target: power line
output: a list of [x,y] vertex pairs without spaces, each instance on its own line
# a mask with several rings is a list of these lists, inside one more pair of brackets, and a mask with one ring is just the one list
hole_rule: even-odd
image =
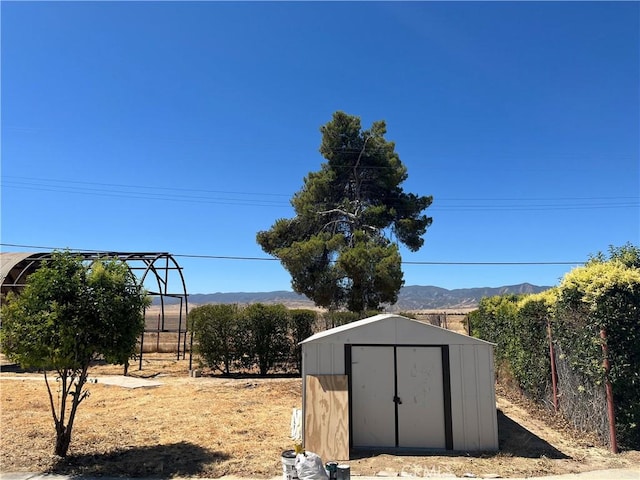
[[[236,192],[160,187],[154,187],[139,185],[108,184],[89,182],[69,182],[56,180],[38,179],[29,179],[25,177],[9,177],[29,180],[2,180],[2,187],[45,192],[79,194],[83,195],[150,200],[185,202],[204,204],[211,204],[278,207],[289,206],[289,202],[274,198],[286,196],[283,194]],[[225,197],[225,195],[244,196],[264,196],[268,198],[243,198]]]
[[117,187],[142,189],[187,192],[213,193],[220,194],[256,195],[277,196],[290,197],[285,194],[258,192],[229,191],[221,190],[195,189],[189,188],[168,187],[158,186],[109,183],[66,180],[42,178],[5,175],[4,178],[33,181],[38,182],[52,182],[62,184],[67,184],[90,185],[104,187]]
[[[156,186],[137,184],[124,184],[80,181],[18,176],[2,175],[2,184],[10,187],[12,183],[20,186],[24,186],[64,188],[65,184],[76,185],[86,185],[100,187],[112,187],[149,190],[214,194],[221,194],[255,196],[268,196],[290,198],[294,195],[268,192],[230,191]],[[640,200],[640,196],[592,196],[570,197],[466,197],[462,198],[456,197],[438,197],[438,199],[452,202],[485,201],[539,201],[543,200],[556,201],[570,200],[575,201],[610,200]],[[94,190],[89,188],[76,187],[80,190]],[[52,186],[41,182],[53,182]]]
[[[402,261],[401,264],[412,265],[422,265],[479,266],[540,265],[575,265],[584,264],[584,261],[543,261],[511,262],[507,261],[501,262],[486,262],[480,261],[476,262],[440,261]],[[223,255],[193,254],[172,254],[173,257],[182,258],[212,259],[221,260],[265,261],[279,261],[279,259],[270,257],[227,256]],[[38,246],[6,243],[0,243],[0,246],[7,247],[25,248],[45,250],[64,250],[67,248]],[[87,249],[70,249],[68,250],[75,251],[98,253],[103,250]]]
[[464,265],[489,266],[494,265],[498,266],[519,265],[577,265],[587,263],[583,261],[579,262],[553,261],[547,261],[539,262],[541,261],[529,262],[447,262],[425,261],[402,261],[401,264],[412,265]]
[[[124,184],[75,181],[26,177],[4,176],[2,180],[2,187],[56,193],[63,193],[133,199],[206,204],[236,205],[240,206],[290,208],[290,201],[277,198],[293,198],[293,195],[264,192],[251,192],[193,189]],[[499,211],[566,210],[638,208],[640,204],[640,196],[588,196],[584,197],[498,198],[436,198],[430,208],[430,212],[447,211]]]

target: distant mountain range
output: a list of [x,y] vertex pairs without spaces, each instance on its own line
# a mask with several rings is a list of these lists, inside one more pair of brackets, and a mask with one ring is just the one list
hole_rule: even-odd
[[527,283],[492,288],[488,287],[457,289],[450,290],[434,286],[406,286],[401,289],[398,296],[398,302],[386,310],[395,311],[408,311],[434,309],[459,309],[476,307],[482,298],[508,294],[530,294],[542,292],[550,288],[549,286],[538,286]]
[[[386,307],[386,311],[408,311],[442,309],[466,309],[476,307],[482,298],[507,294],[524,294],[537,293],[551,288],[547,286],[538,286],[527,283],[516,285],[491,288],[489,287],[457,289],[450,290],[434,286],[405,286],[400,290],[397,304]],[[298,308],[308,308],[313,307],[313,303],[304,296],[290,291],[274,291],[270,292],[246,292],[224,293],[198,294],[189,295],[189,306],[213,303],[235,303],[239,304],[258,303],[280,303]],[[166,299],[166,303],[174,303],[170,299]],[[154,304],[159,303],[159,299],[155,298]]]

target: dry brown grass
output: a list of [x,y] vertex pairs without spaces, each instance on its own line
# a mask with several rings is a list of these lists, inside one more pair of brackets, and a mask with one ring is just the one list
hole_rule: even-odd
[[[69,457],[63,460],[52,457],[54,433],[43,381],[27,379],[42,376],[37,374],[4,372],[0,384],[1,427],[0,434],[0,471],[50,472],[107,476],[216,477],[230,474],[254,478],[276,477],[281,473],[280,452],[292,447],[289,437],[291,409],[301,405],[301,380],[293,378],[253,378],[189,377],[187,360],[176,361],[174,355],[144,355],[144,370],[131,367],[131,376],[152,377],[163,384],[153,388],[129,389],[97,383],[90,386],[91,396],[80,406]],[[385,454],[353,456],[350,463],[353,475],[373,475],[384,470],[394,475],[403,472],[423,476],[430,473],[452,473],[458,476],[470,471],[478,476],[492,473],[506,477],[557,474],[609,468],[631,468],[640,464],[640,452],[627,452],[616,456],[558,423],[552,426],[542,420],[539,413],[518,399],[499,396],[501,453],[432,455],[416,456]],[[96,366],[91,375],[121,374],[122,367]]]
[[[131,370],[132,376],[152,376],[163,384],[152,388],[128,389],[99,383],[90,385],[91,396],[79,407],[69,458],[62,462],[52,456],[54,433],[44,383],[25,379],[36,374],[20,374],[24,380],[3,380],[1,385],[2,425],[0,467],[2,471],[38,471],[49,470],[100,475],[162,476],[193,475],[215,477],[232,473],[248,476],[270,476],[279,469],[281,451],[290,448],[289,425],[292,407],[300,405],[300,382],[292,379],[245,379],[189,378],[186,361],[177,361],[171,355],[166,362],[158,360],[158,356],[145,355],[145,369],[140,372]],[[122,367],[102,366],[93,369],[92,375],[122,374]],[[17,375],[5,373],[4,377]]]

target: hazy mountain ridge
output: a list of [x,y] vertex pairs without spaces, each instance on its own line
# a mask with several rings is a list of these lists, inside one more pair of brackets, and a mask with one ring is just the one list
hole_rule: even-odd
[[538,293],[551,287],[546,286],[538,286],[526,283],[516,285],[496,287],[487,287],[469,288],[448,290],[444,288],[432,286],[408,286],[401,289],[398,296],[398,302],[386,310],[392,311],[405,310],[417,310],[447,308],[467,308],[476,307],[482,298],[507,294],[525,294]]
[[[407,311],[437,309],[471,308],[477,306],[481,298],[507,294],[537,293],[552,288],[547,286],[538,286],[526,283],[516,285],[496,287],[487,287],[456,289],[450,290],[435,286],[405,286],[400,290],[397,304],[386,307],[386,311]],[[242,292],[199,294],[189,295],[189,302],[191,306],[211,303],[236,303],[240,304],[255,303],[280,303],[301,308],[308,308],[313,307],[313,303],[304,296],[291,291],[273,291],[271,292]],[[176,303],[169,299],[165,299],[166,303]],[[153,303],[158,305],[159,299],[155,298]]]

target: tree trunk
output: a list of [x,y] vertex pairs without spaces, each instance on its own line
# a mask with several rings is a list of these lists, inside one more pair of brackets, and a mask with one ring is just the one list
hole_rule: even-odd
[[66,457],[70,445],[71,439],[71,432],[66,426],[62,426],[57,429],[56,436],[56,442],[55,447],[54,454],[61,457]]
[[260,375],[265,377],[269,369],[269,364],[267,360],[265,359],[260,359],[259,362],[259,367]]
[[[88,361],[79,376],[74,391],[68,392],[72,399],[71,406],[66,426],[64,423],[65,414],[64,416],[65,403],[63,402],[61,406],[60,420],[56,422],[56,441],[54,454],[62,457],[66,457],[70,444],[74,422],[78,407],[82,401],[88,396],[88,392],[83,392],[83,388],[86,382],[87,377]],[[66,378],[62,383],[66,385]],[[75,374],[70,377],[75,379]]]

